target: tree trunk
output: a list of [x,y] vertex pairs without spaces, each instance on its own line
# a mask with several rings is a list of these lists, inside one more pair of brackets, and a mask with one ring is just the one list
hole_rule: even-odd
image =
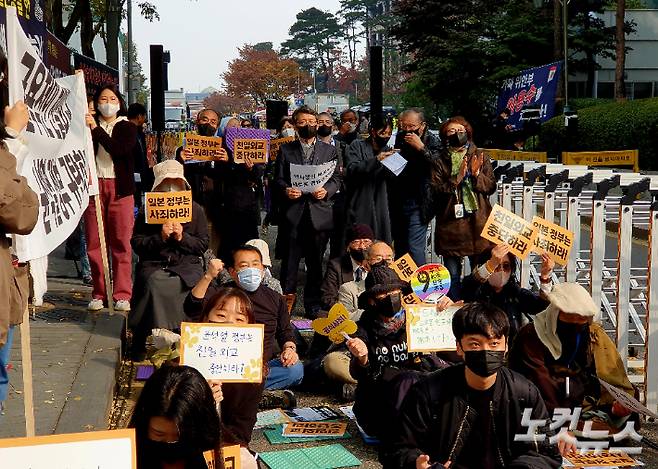
[[615,80],[614,92],[616,101],[622,101],[626,99],[626,91],[624,75],[625,69],[625,58],[626,54],[625,37],[625,33],[624,29],[625,23],[625,0],[617,0],[616,21],[616,57]]
[[106,62],[108,66],[117,69],[119,68],[119,56],[118,43],[120,20],[120,14],[121,10],[119,0],[107,0],[106,33]]
[[95,56],[93,48],[93,42],[95,35],[93,25],[93,17],[90,2],[86,1],[84,2],[80,2],[85,4],[81,12],[80,23],[80,28],[81,46],[82,54],[93,59]]

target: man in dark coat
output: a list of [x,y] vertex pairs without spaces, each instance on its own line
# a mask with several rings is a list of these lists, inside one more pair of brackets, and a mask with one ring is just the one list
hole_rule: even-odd
[[[332,206],[329,201],[338,189],[340,181],[338,170],[336,148],[317,139],[317,114],[310,108],[303,106],[296,110],[292,117],[299,140],[283,145],[280,150],[275,184],[283,194],[282,205],[284,232],[288,236],[286,250],[282,261],[281,274],[282,287],[291,308],[294,301],[300,259],[304,256],[307,269],[307,276],[304,294],[304,305],[308,316],[315,317],[321,308],[320,288],[322,281],[322,259],[330,233],[333,228],[333,215]],[[336,165],[333,173],[322,187],[311,193],[304,193],[299,189],[292,186],[291,175],[291,164],[300,165],[320,165],[334,161]]]
[[438,159],[441,145],[440,140],[429,132],[423,112],[417,109],[409,109],[399,114],[399,130],[397,134],[395,148],[400,150],[400,154],[407,160],[407,164],[395,181],[388,185],[392,227],[395,251],[401,255],[408,252],[418,266],[426,264],[426,237],[428,224],[433,216],[430,177],[432,163]]
[[[549,429],[550,418],[538,389],[528,379],[504,367],[509,325],[506,314],[496,307],[479,303],[470,303],[456,312],[451,325],[457,342],[457,352],[466,362],[431,374],[413,386],[403,403],[398,424],[394,426],[393,444],[382,448],[380,454],[384,468],[423,469],[448,467],[452,469],[481,468],[559,468],[562,461],[557,445],[548,440],[555,433]],[[536,429],[537,433],[528,433],[528,426],[521,425],[525,409],[530,409],[530,419],[544,422]],[[514,435],[522,435],[528,439],[518,441]]]

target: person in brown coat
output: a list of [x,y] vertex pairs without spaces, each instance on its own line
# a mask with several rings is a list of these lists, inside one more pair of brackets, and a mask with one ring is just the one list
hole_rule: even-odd
[[433,164],[432,177],[432,184],[434,191],[436,217],[435,240],[435,252],[443,257],[443,261],[451,276],[451,286],[448,295],[454,302],[461,299],[462,258],[468,256],[472,270],[477,266],[477,257],[490,246],[490,242],[479,236],[491,211],[489,196],[496,191],[496,182],[489,157],[482,152],[478,152],[473,140],[473,131],[471,126],[461,115],[446,120],[440,128],[440,136],[445,146],[438,160]]

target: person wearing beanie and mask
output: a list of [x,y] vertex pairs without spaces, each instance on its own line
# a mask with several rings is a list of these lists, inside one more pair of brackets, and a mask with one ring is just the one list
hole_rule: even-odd
[[[509,325],[506,314],[495,306],[474,302],[459,309],[453,317],[452,326],[458,353],[465,362],[431,374],[412,387],[403,403],[392,444],[382,448],[380,456],[384,469],[418,469],[441,468],[459,469],[484,468],[536,468],[545,469],[561,467],[562,459],[556,444],[550,444],[549,438],[555,434],[549,427],[551,420],[539,391],[532,382],[505,367]],[[527,426],[522,425],[524,409],[531,409],[531,420],[545,420],[545,425],[538,428],[537,433],[548,435],[545,439],[533,441],[515,441],[515,434],[527,434]]]
[[609,430],[614,433],[623,428],[631,413],[611,396],[600,383],[598,378],[633,396],[635,391],[626,373],[624,365],[615,345],[601,325],[593,320],[600,310],[583,286],[576,283],[563,283],[556,285],[548,295],[550,303],[546,309],[535,316],[534,322],[523,327],[519,332],[510,354],[510,367],[535,383],[539,389],[550,412],[557,408],[582,408],[580,420],[593,420],[597,429]]
[[461,291],[462,261],[465,256],[469,258],[471,269],[475,269],[479,255],[492,245],[480,235],[492,210],[488,197],[496,191],[496,181],[490,159],[483,152],[478,152],[473,140],[473,131],[471,126],[461,115],[449,119],[442,124],[439,133],[445,145],[438,159],[433,165],[431,178],[433,187],[436,216],[435,239],[435,252],[443,257],[444,264],[450,273],[451,283],[448,295],[453,301],[461,300]]
[[375,238],[392,244],[391,222],[389,207],[388,184],[395,183],[395,175],[382,164],[385,159],[396,152],[387,146],[392,134],[392,124],[390,120],[385,120],[380,122],[373,122],[368,139],[364,140],[360,139],[356,140],[348,147],[345,158],[345,183],[347,190],[347,224],[362,223],[372,227]]
[[432,191],[430,183],[431,167],[438,160],[441,147],[441,141],[430,132],[423,112],[419,109],[414,108],[403,111],[399,116],[399,126],[394,147],[408,163],[401,172],[390,181],[387,187],[391,220],[392,234],[396,251],[402,255],[408,252],[418,266],[426,264],[426,238],[428,224],[433,217],[432,208]]
[[118,311],[129,311],[132,292],[132,254],[130,243],[134,222],[134,150],[137,143],[137,128],[126,117],[126,107],[123,98],[114,85],[107,85],[98,89],[93,100],[95,117],[89,113],[85,114],[86,122],[91,131],[94,146],[99,189],[100,207],[105,228],[107,245],[111,255],[113,298],[107,298],[95,201],[91,198],[84,215],[88,257],[90,263],[93,283],[92,297],[87,310],[98,311],[102,309],[106,301],[115,301],[114,309]]
[[479,258],[478,267],[462,280],[462,300],[466,303],[477,301],[493,304],[507,313],[510,324],[509,341],[512,345],[517,333],[524,323],[524,316],[533,316],[544,310],[549,305],[545,295],[550,292],[553,285],[551,276],[555,263],[546,253],[541,256],[542,262],[540,277],[540,292],[536,293],[530,290],[520,287],[516,275],[518,264],[516,257],[509,252],[509,245],[504,243],[482,253]]
[[[252,303],[256,323],[264,325],[264,359],[267,363],[269,370],[264,389],[270,390],[285,389],[298,385],[303,379],[304,368],[297,353],[297,347],[288,312],[285,298],[263,284],[264,270],[262,253],[256,246],[244,245],[237,248],[232,255],[228,270],[234,285],[244,291]],[[223,262],[217,258],[209,262],[207,270],[191,291],[185,300],[184,311],[187,316],[193,319],[200,318],[207,300],[211,298],[223,287],[232,285],[228,283],[220,285],[216,280],[224,270]]]
[[[184,301],[190,291],[203,275],[203,255],[208,246],[208,234],[206,218],[202,207],[193,200],[192,207],[192,221],[185,223],[146,224],[143,208],[138,215],[131,241],[132,246],[139,259],[135,272],[134,295],[132,301],[132,312],[128,319],[133,332],[133,354],[139,356],[145,349],[145,340],[153,328],[161,328],[171,330],[179,330],[181,322],[187,319],[183,311]],[[172,192],[190,190],[183,173],[183,166],[175,160],[168,160],[154,166],[155,181],[152,188],[152,192]]]
[[348,228],[346,236],[347,244],[347,251],[340,257],[329,260],[321,290],[323,309],[327,311],[338,302],[338,292],[341,285],[351,281],[361,281],[365,279],[367,271],[364,265],[367,250],[372,243],[375,237],[369,226],[364,224],[355,224]]
[[365,281],[366,290],[359,297],[359,305],[364,311],[357,323],[358,330],[346,344],[353,357],[351,361],[350,375],[358,381],[353,409],[360,426],[370,435],[378,438],[384,447],[390,440],[391,434],[399,417],[399,410],[408,389],[426,374],[449,365],[435,353],[425,354],[407,351],[407,342],[405,322],[405,314],[402,303],[402,294],[408,292],[409,284],[400,280],[397,274],[388,265],[386,259],[371,266]]
[[315,319],[321,308],[322,262],[329,235],[334,227],[332,205],[330,200],[340,187],[339,165],[323,187],[312,193],[304,193],[300,190],[292,187],[290,165],[319,165],[337,160],[336,148],[317,139],[317,113],[305,105],[294,111],[292,118],[295,124],[299,140],[281,146],[277,162],[276,185],[281,194],[282,210],[278,235],[281,242],[285,243],[281,269],[281,279],[283,290],[288,302],[289,312],[295,303],[299,262],[304,257],[307,270],[306,284],[304,290],[304,306],[308,317]]

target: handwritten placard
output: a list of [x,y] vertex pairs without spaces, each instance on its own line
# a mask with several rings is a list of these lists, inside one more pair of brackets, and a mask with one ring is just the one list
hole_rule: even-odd
[[408,253],[393,262],[390,266],[398,275],[401,280],[406,282],[410,282],[415,273],[418,269],[418,267],[414,261],[409,253]]
[[222,137],[210,137],[202,136],[189,132],[185,133],[185,149],[192,151],[194,160],[203,161],[227,161],[227,156],[221,152],[222,146]]
[[510,247],[510,252],[518,258],[525,259],[529,254],[532,249],[537,232],[532,223],[527,221],[511,212],[499,205],[495,205],[482,231],[481,236],[495,244],[500,244],[507,243]]
[[437,311],[436,307],[432,305],[410,305],[406,307],[406,323],[408,351],[413,352],[456,351],[456,341],[452,329],[452,320],[455,313],[460,307],[456,306],[449,307],[442,311]]
[[658,415],[657,415],[641,403],[632,396],[620,389],[599,378],[598,379],[602,387],[609,392],[616,401],[623,406],[632,411],[658,420]]
[[347,422],[292,422],[285,425],[283,431],[283,436],[298,437],[336,436],[343,436],[347,429]]
[[[226,446],[221,448],[221,455],[223,462],[223,469],[241,469],[241,452],[239,445],[233,445],[231,446]],[[219,469],[216,463],[215,450],[210,450],[203,453],[204,458],[208,469]]]
[[426,264],[417,269],[412,276],[410,283],[413,291],[422,302],[435,304],[444,296],[449,292],[451,281],[450,274],[447,268],[441,264]]
[[207,379],[214,379],[226,382],[235,382],[258,383],[262,382],[263,376],[262,371],[264,328],[263,324],[252,324],[246,325],[230,324],[192,323],[182,322],[181,327],[181,340],[180,363],[195,368]]
[[556,263],[563,266],[567,265],[571,249],[573,245],[573,232],[539,217],[535,216],[532,221],[533,226],[537,229],[537,235],[534,241],[533,250],[540,253],[546,252]]
[[280,151],[281,146],[287,143],[293,142],[295,139],[294,135],[290,137],[285,137],[271,140],[270,142],[269,161],[276,161],[277,158]]
[[354,334],[357,330],[357,324],[349,318],[349,313],[343,304],[337,303],[330,310],[327,318],[320,318],[313,320],[312,325],[313,329],[318,333],[324,336],[328,336],[333,343],[339,344],[346,340],[344,334]]
[[163,224],[168,222],[175,223],[189,223],[192,219],[192,195],[191,191],[182,191],[178,192],[149,192],[145,194],[145,215],[147,224]]
[[581,468],[592,467],[634,467],[638,465],[637,461],[625,453],[619,452],[612,453],[607,451],[602,451],[598,452],[588,452],[582,453],[578,452],[567,455],[565,458],[572,466],[565,465],[564,467],[577,467]]
[[267,163],[267,141],[263,139],[234,139],[234,149],[233,158],[235,163],[242,164],[248,161],[255,164],[263,163],[261,164]]
[[117,430],[44,436],[24,438],[0,439],[0,460],[3,468],[24,469],[137,469],[136,454],[135,433],[134,429]]
[[338,161],[334,160],[320,165],[301,165],[290,163],[291,187],[301,190],[302,193],[312,193],[323,187],[333,175]]

